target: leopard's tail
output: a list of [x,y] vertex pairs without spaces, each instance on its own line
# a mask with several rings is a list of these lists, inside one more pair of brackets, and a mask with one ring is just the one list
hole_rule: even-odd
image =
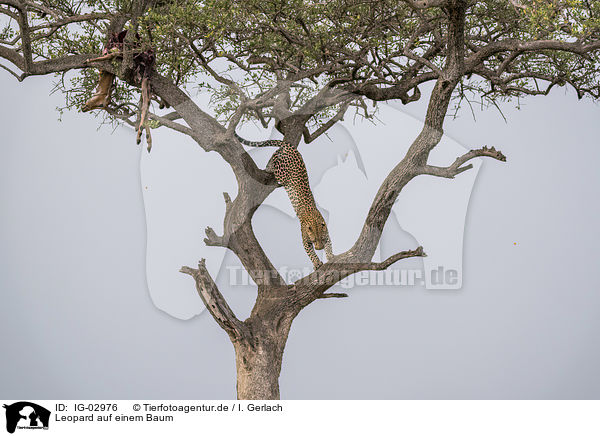
[[276,147],[280,147],[284,145],[284,141],[280,140],[269,140],[256,142],[252,141],[249,141],[241,137],[236,133],[234,132],[235,136],[242,144],[253,147],[267,147],[271,146]]

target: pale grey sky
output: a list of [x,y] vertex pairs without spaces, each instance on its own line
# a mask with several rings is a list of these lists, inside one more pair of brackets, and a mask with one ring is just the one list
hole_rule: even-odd
[[[351,290],[349,299],[317,301],[300,314],[291,330],[280,378],[283,399],[331,398],[383,399],[600,398],[600,348],[600,297],[598,205],[600,190],[599,106],[558,89],[546,98],[526,99],[519,110],[505,105],[506,123],[496,111],[477,112],[475,123],[468,108],[446,124],[446,134],[467,147],[497,146],[508,156],[508,163],[484,162],[477,178],[468,213],[465,234],[463,288],[457,291],[430,291],[420,288],[363,288]],[[51,78],[30,78],[20,85],[6,73],[0,73],[0,86],[5,103],[1,108],[0,213],[0,329],[4,357],[0,366],[0,391],[5,398],[182,398],[232,398],[236,395],[233,349],[227,337],[206,313],[186,322],[174,319],[155,307],[149,297],[145,275],[146,224],[140,182],[140,150],[129,130],[101,128],[91,114],[67,113],[61,123],[54,108],[62,104],[61,95],[50,95]],[[246,288],[229,291],[227,297],[241,317],[248,311],[255,296]],[[273,210],[265,207],[257,216],[257,234],[265,236]],[[155,140],[155,150],[181,142],[164,134]],[[425,100],[403,108],[415,117],[423,117]],[[287,228],[296,230],[292,217]],[[228,254],[225,262],[237,262]]]

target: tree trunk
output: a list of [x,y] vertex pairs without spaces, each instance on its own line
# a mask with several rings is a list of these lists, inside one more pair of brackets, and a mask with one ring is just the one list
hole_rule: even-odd
[[260,347],[254,349],[244,346],[236,346],[237,388],[237,398],[240,400],[280,400],[279,381],[283,353],[276,350]]
[[249,319],[250,328],[252,340],[235,341],[234,346],[236,357],[237,379],[237,397],[241,400],[280,400],[279,380],[282,364],[283,353],[293,317],[280,317],[279,321],[264,323],[260,322],[254,323],[255,319]]

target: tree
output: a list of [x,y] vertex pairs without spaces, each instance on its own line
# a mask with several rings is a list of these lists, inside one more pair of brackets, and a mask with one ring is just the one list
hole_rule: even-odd
[[[380,263],[371,262],[395,200],[407,182],[420,175],[452,178],[470,168],[469,160],[483,156],[505,161],[503,154],[493,148],[475,148],[444,168],[428,164],[429,153],[439,144],[451,102],[489,105],[525,95],[546,95],[554,86],[572,86],[580,97],[599,98],[600,3],[575,0],[471,0],[386,0],[366,2],[358,0],[227,1],[143,0],[98,2],[0,0],[0,12],[6,17],[0,38],[0,57],[9,63],[1,66],[21,81],[32,75],[59,74],[58,87],[65,92],[66,108],[78,108],[89,98],[98,79],[98,70],[118,77],[113,102],[106,109],[106,120],[153,128],[166,127],[191,137],[206,151],[215,151],[230,165],[238,184],[238,194],[233,200],[225,193],[224,235],[207,228],[205,244],[226,247],[237,255],[257,286],[257,299],[250,317],[243,322],[236,317],[201,261],[197,266],[180,269],[195,280],[197,291],[214,319],[229,336],[236,352],[239,399],[279,399],[278,381],[285,345],[293,320],[302,309],[318,299],[347,295],[327,292],[339,280],[363,270],[381,270],[404,258],[424,256],[424,248],[402,251]],[[422,98],[420,86],[432,84],[423,129],[396,167],[388,174],[375,197],[355,246],[294,283],[286,283],[260,246],[252,227],[252,216],[259,206],[277,186],[272,174],[258,168],[233,135],[239,123],[255,119],[265,127],[272,123],[294,147],[303,139],[309,143],[341,119],[350,107],[365,116],[372,116],[366,101],[401,100],[405,105]],[[139,54],[150,51],[157,57],[148,72],[152,99],[158,107],[145,123],[135,100],[141,89]],[[121,49],[110,59],[96,60],[107,40],[124,29],[128,31]],[[186,90],[194,84],[211,94],[212,106],[203,110]]]

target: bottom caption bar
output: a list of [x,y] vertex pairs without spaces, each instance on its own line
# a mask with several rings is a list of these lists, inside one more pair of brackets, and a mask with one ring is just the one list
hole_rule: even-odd
[[291,435],[311,433],[322,434],[360,434],[461,435],[561,435],[568,434],[600,436],[600,401],[354,401],[94,401],[4,400],[3,424],[8,434],[26,435],[34,430],[44,430],[55,435],[126,435],[142,432],[146,435],[161,434],[167,431],[177,434],[233,434],[238,432],[248,435]]

